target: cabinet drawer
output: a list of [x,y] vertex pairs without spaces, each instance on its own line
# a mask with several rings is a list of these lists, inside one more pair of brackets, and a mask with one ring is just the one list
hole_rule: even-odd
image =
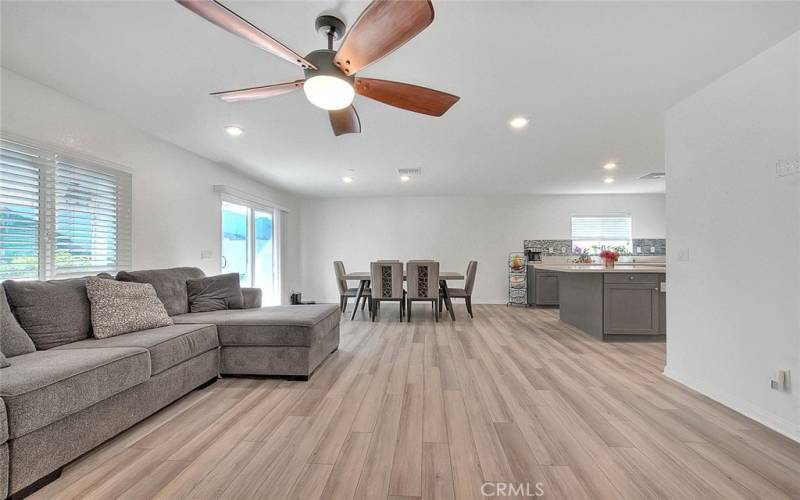
[[656,273],[604,273],[604,279],[605,283],[658,283],[660,280],[660,275]]

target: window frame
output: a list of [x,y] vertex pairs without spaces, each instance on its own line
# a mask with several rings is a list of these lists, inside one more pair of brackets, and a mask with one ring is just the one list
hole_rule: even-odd
[[[133,252],[132,173],[128,168],[109,161],[93,158],[71,150],[3,132],[0,136],[0,145],[5,149],[14,149],[36,158],[33,162],[38,171],[38,271],[36,276],[0,278],[0,279],[31,280],[63,279],[94,274],[98,272],[114,272],[131,269],[133,265]],[[85,270],[77,267],[75,271],[59,271],[56,264],[57,190],[59,163],[74,166],[85,170],[97,172],[115,179],[116,198],[115,221],[115,242],[114,265],[103,271]]]

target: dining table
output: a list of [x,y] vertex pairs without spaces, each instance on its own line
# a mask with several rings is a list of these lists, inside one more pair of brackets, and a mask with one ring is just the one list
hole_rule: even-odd
[[[461,272],[439,272],[439,281],[443,299],[452,321],[455,321],[455,316],[451,300],[449,295],[447,281],[465,280],[465,275]],[[344,274],[344,279],[348,281],[359,281],[359,284],[355,304],[358,305],[362,297],[364,290],[371,279],[370,272],[357,271]],[[351,320],[355,318],[358,307],[354,307]],[[408,278],[404,271],[404,281]]]

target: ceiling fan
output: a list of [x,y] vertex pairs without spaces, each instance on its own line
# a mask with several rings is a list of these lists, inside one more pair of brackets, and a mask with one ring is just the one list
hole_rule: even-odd
[[[305,78],[291,82],[212,93],[226,102],[248,101],[276,96],[297,90],[302,87],[307,98],[312,104],[329,111],[330,122],[335,135],[361,132],[360,120],[352,103],[356,93],[395,107],[432,116],[441,116],[459,100],[458,96],[406,83],[360,77],[356,74],[409,41],[432,23],[434,16],[433,6],[429,0],[375,0],[368,5],[346,34],[344,22],[335,16],[321,15],[316,20],[316,30],[327,37],[327,49],[316,50],[303,57],[215,0],[175,0],[181,5],[216,25],[277,56],[299,66],[304,70]],[[337,52],[333,50],[333,42],[345,36]]]

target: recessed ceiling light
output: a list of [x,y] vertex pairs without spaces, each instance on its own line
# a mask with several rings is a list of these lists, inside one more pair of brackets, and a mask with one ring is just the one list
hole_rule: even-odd
[[225,127],[225,132],[230,135],[236,137],[234,136],[239,136],[243,134],[244,130],[240,127],[234,125],[230,125]]
[[403,175],[399,177],[402,182],[406,182],[410,181],[411,177],[407,175]]
[[603,182],[607,184],[610,184],[614,182],[614,178],[610,177],[606,177]]
[[609,162],[605,164],[604,163],[603,168],[606,170],[612,170],[616,168],[617,167],[616,163],[612,162]]
[[342,181],[347,184],[351,183],[353,182],[353,178],[349,176],[344,176],[343,178],[342,176]]
[[514,118],[509,121],[509,125],[513,128],[517,129],[521,129],[527,126],[529,122],[527,118],[520,116]]

